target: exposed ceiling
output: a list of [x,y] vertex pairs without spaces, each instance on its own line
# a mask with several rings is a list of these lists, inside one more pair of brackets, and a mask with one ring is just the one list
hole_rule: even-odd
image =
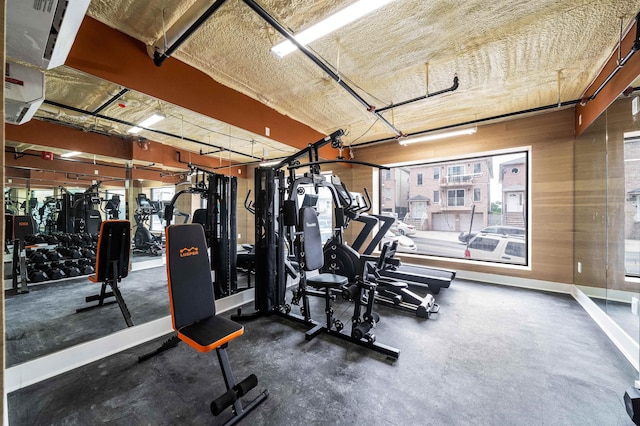
[[[401,132],[409,134],[579,99],[615,48],[622,30],[627,29],[640,9],[640,1],[602,0],[464,0],[395,0],[377,11],[313,43],[309,47],[333,71],[371,105],[380,108],[452,87],[455,75],[460,79],[457,90],[380,113]],[[210,75],[215,80],[253,98],[327,135],[340,127],[346,130],[345,144],[354,144],[394,137],[393,132],[299,51],[279,59],[269,49],[284,38],[240,0],[229,0],[167,60],[180,60]],[[139,135],[154,140],[241,163],[286,156],[295,149],[263,136],[259,136],[131,90],[117,99],[128,104],[123,109],[114,102],[99,114],[135,124],[158,110],[169,117],[153,127],[175,136],[144,131]],[[198,15],[212,4],[213,0],[91,0],[88,15],[150,46],[163,46],[163,34],[175,32],[182,16]],[[46,100],[93,112],[124,89],[63,66],[46,73]],[[302,0],[259,0],[260,5],[294,34],[354,1],[350,0],[306,1]],[[36,116],[103,132],[127,135],[128,125],[45,104]],[[221,152],[207,144],[228,149]]]

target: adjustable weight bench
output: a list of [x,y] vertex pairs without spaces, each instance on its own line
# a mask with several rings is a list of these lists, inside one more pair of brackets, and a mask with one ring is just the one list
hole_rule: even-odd
[[268,397],[266,389],[247,405],[243,406],[241,399],[248,391],[257,386],[258,380],[253,373],[237,384],[234,378],[226,350],[228,342],[243,334],[244,329],[242,325],[216,314],[213,286],[206,242],[203,227],[199,224],[186,224],[172,225],[166,228],[166,242],[167,272],[172,324],[178,338],[200,352],[216,351],[227,391],[211,403],[211,410],[214,415],[218,415],[232,405],[234,416],[226,424],[234,424]]
[[[80,308],[75,312],[82,312],[114,303],[118,303],[123,316],[128,327],[134,326],[130,314],[118,286],[119,282],[128,275],[131,243],[130,228],[130,222],[126,220],[109,220],[101,222],[97,246],[95,274],[88,277],[91,282],[102,284],[100,294],[86,297],[86,302],[99,301],[96,305]],[[113,297],[116,299],[105,303],[107,297]],[[107,287],[111,287],[111,291],[107,291]]]

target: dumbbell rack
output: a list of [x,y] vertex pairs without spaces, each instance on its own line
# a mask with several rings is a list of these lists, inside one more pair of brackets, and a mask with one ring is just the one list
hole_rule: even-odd
[[[26,281],[32,284],[92,274],[95,270],[95,264],[97,235],[93,236],[86,234],[55,234],[51,235],[41,235],[25,236],[25,246],[23,261],[14,262],[14,276],[24,276],[20,270],[26,266]],[[25,287],[21,285],[17,292],[26,292],[19,290]]]

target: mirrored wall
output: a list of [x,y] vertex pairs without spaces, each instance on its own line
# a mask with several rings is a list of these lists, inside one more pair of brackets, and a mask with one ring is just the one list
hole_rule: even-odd
[[[169,315],[163,250],[154,250],[152,242],[157,241],[157,246],[162,248],[165,224],[164,207],[177,192],[192,186],[188,178],[178,185],[151,181],[133,181],[128,184],[123,180],[111,182],[87,181],[73,185],[14,178],[5,185],[5,207],[10,216],[31,218],[36,239],[28,239],[24,253],[26,265],[27,291],[19,292],[14,286],[14,270],[19,283],[20,268],[14,268],[14,245],[10,238],[6,241],[4,253],[5,279],[5,312],[6,366],[11,367],[65,349],[103,337],[128,327],[117,304],[82,312],[76,310],[98,303],[87,302],[85,298],[100,293],[100,285],[90,282],[88,278],[94,271],[97,235],[85,210],[99,216],[100,221],[111,219],[128,219],[131,209],[132,221],[131,273],[121,282],[120,287],[134,326],[140,325]],[[237,227],[241,238],[238,242],[250,242],[253,219],[242,204],[248,188],[247,178],[238,184]],[[206,201],[198,194],[180,196],[171,223],[191,222],[194,210],[206,206]],[[249,271],[238,273],[241,288],[245,287]],[[11,236],[10,221],[5,219],[6,236]]]
[[640,98],[637,93],[628,97],[624,96],[616,100],[575,142],[575,224],[574,269],[575,283],[629,336],[637,343],[640,339],[640,320],[638,316],[638,301],[640,297]]

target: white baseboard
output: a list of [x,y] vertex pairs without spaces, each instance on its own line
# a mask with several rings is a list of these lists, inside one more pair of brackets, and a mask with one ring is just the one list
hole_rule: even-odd
[[475,281],[521,288],[560,293],[567,294],[571,294],[573,285],[569,284],[547,281],[501,275],[460,270],[456,274],[456,278],[465,279]]
[[616,346],[625,357],[634,367],[638,371],[640,371],[640,350],[639,343],[632,338],[614,321],[586,294],[578,286],[573,286],[572,295],[576,300],[585,310]]
[[[5,383],[5,393],[9,393],[90,363],[125,350],[170,333],[172,328],[170,315],[144,324],[125,329],[104,337],[77,345],[6,369],[4,373]],[[216,301],[216,311],[221,313],[235,309],[254,300],[254,289],[250,289]]]
[[576,287],[589,297],[594,298],[617,302],[631,304],[632,299],[633,297],[640,298],[640,293],[628,291],[603,288],[599,287],[583,286],[578,286]]

